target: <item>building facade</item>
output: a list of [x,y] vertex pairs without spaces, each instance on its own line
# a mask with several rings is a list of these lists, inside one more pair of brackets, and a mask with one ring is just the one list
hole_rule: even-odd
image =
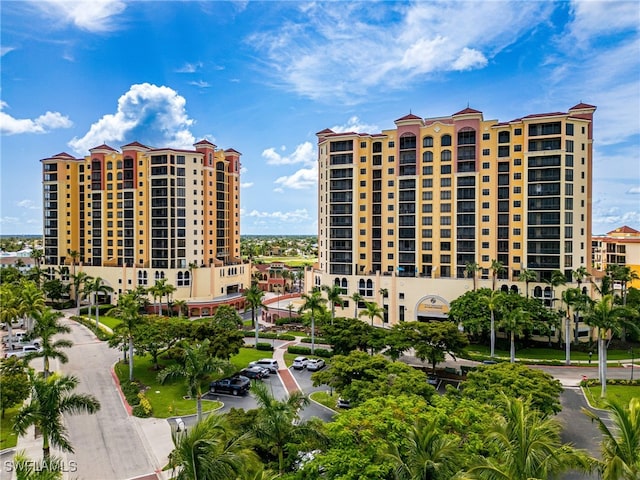
[[46,266],[67,266],[72,265],[94,277],[101,277],[118,293],[141,286],[151,286],[162,277],[177,288],[175,298],[209,298],[237,294],[250,283],[250,268],[240,260],[240,153],[232,149],[221,150],[206,139],[194,144],[195,150],[181,150],[169,148],[152,148],[136,142],[121,146],[121,152],[105,144],[92,149],[85,158],[76,158],[64,152],[43,160],[44,244],[44,261]]
[[[491,262],[497,259],[505,268],[498,278],[501,289],[524,291],[524,283],[517,280],[523,269],[535,271],[540,289],[556,269],[562,271],[570,281],[575,268],[591,265],[592,120],[596,107],[581,103],[566,111],[529,115],[506,122],[484,119],[482,112],[468,108],[446,117],[424,118],[410,114],[395,121],[396,128],[372,134],[355,132],[339,133],[326,129],[318,133],[319,207],[319,262],[314,284],[341,284],[346,295],[357,293],[388,308],[390,322],[446,317],[449,302],[471,288],[474,280],[467,278],[467,264],[478,264],[478,286],[491,286]],[[352,315],[353,307],[345,307],[345,314]]]
[[[592,236],[592,267],[595,275],[604,275],[608,266],[617,265],[629,268],[632,273],[631,280],[626,287],[640,288],[640,231],[627,226],[623,226],[609,232],[605,235]],[[615,283],[613,288],[621,288],[619,284]]]

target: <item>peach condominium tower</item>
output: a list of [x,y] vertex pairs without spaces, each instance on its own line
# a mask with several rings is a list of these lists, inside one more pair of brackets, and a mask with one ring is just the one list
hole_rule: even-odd
[[556,270],[563,272],[571,284],[574,269],[591,264],[592,140],[594,106],[581,103],[564,112],[530,114],[510,121],[485,120],[482,112],[468,107],[450,116],[426,118],[411,114],[395,120],[395,128],[373,133],[337,132],[327,129],[318,132],[318,228],[319,262],[313,278],[314,285],[341,285],[347,304],[343,308],[345,317],[354,314],[347,298],[357,292],[366,301],[374,301],[385,308],[385,323],[446,318],[450,302],[469,289],[483,286],[524,293],[525,283],[518,280],[525,269],[537,275],[531,282],[531,294],[544,298],[550,295],[547,282]]

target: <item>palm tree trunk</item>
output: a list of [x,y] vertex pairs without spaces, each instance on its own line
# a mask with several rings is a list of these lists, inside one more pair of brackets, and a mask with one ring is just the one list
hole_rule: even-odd
[[490,356],[492,359],[495,355],[495,317],[494,312],[495,311],[491,310],[491,314],[490,335]]
[[565,362],[566,366],[571,364],[570,355],[570,344],[571,346],[570,337],[570,318],[568,315],[565,320],[565,343],[566,357]]
[[46,465],[47,464],[49,463],[50,455],[50,449],[48,435],[44,433],[42,433],[43,441],[43,461]]
[[45,381],[49,376],[49,366],[50,368],[49,360],[48,356],[45,355],[43,358],[43,374]]
[[515,363],[515,332],[511,330],[510,335],[510,363]]
[[129,381],[133,381],[134,377],[133,372],[133,355],[134,355],[133,351],[134,347],[133,343],[133,339],[130,335],[129,340],[129,344],[128,348],[129,352]]
[[603,335],[599,335],[599,356],[600,370],[601,392],[601,399],[606,397],[607,365],[606,363],[607,359],[605,341]]
[[99,319],[99,308],[97,304],[96,307],[96,329],[99,329],[100,324]]
[[315,352],[315,318],[312,310],[311,321],[311,353],[314,354]]
[[201,422],[202,418],[203,411],[202,410],[202,394],[198,393],[196,398],[197,404],[197,423]]
[[255,328],[255,347],[257,351],[257,347],[259,340],[259,325],[257,317],[255,315],[255,308],[252,307],[252,318]]

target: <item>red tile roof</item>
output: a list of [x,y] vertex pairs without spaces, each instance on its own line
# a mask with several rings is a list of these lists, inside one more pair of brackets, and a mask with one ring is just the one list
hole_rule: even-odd
[[117,152],[117,150],[105,144],[102,144],[102,145],[94,147],[88,150],[91,151],[89,152],[96,150],[107,150]]
[[215,146],[213,143],[206,139],[203,139],[193,145],[199,145],[204,144],[208,145],[216,147]]
[[226,153],[236,153],[234,154],[242,155],[241,153],[236,150],[232,148],[230,148],[223,151]]
[[326,134],[333,133],[335,133],[330,129],[326,128],[316,133],[316,135]]
[[568,110],[587,109],[597,108],[598,107],[589,104],[583,103],[582,102],[572,107]]
[[395,122],[406,120],[422,120],[422,118],[411,113],[409,114],[404,116],[394,121],[397,121]]
[[57,154],[50,158],[61,158],[59,157],[65,158],[69,158],[74,159],[76,158],[66,152],[62,152]]
[[607,235],[620,234],[618,233],[629,234],[640,234],[640,231],[634,229],[630,227],[625,225],[607,233]]
[[558,116],[562,116],[567,115],[563,112],[552,112],[548,113],[531,114],[522,118],[536,118],[541,117]]
[[149,147],[137,141],[135,141],[128,144],[122,146],[121,148],[130,147],[138,147],[147,149],[151,147]]
[[453,116],[467,114],[482,114],[482,112],[471,108],[469,107],[468,107],[463,110],[460,111],[453,114]]

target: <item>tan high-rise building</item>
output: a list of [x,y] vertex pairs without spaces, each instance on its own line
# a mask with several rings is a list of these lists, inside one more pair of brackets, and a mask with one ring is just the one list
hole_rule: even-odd
[[91,276],[104,278],[117,294],[140,285],[149,286],[162,277],[178,289],[174,298],[198,297],[209,298],[236,293],[249,284],[251,270],[240,261],[240,153],[232,149],[221,150],[205,139],[194,145],[195,149],[152,148],[136,142],[122,146],[120,152],[106,144],[93,148],[85,158],[77,158],[65,153],[41,160],[43,167],[45,264],[51,266],[76,265]]
[[[468,108],[446,117],[424,118],[410,114],[395,121],[396,128],[372,134],[355,132],[339,133],[326,129],[318,133],[319,191],[319,267],[314,281],[316,285],[341,284],[346,295],[357,293],[388,308],[389,322],[445,317],[449,302],[476,283],[467,276],[467,265],[478,265],[478,286],[491,286],[491,265],[496,260],[505,268],[498,276],[498,288],[524,291],[524,283],[517,280],[524,268],[536,272],[539,291],[554,270],[561,270],[571,282],[572,270],[591,263],[592,119],[596,107],[581,103],[564,112],[532,114],[506,122],[484,119],[482,112]],[[351,316],[354,308],[345,306],[344,314]]]

